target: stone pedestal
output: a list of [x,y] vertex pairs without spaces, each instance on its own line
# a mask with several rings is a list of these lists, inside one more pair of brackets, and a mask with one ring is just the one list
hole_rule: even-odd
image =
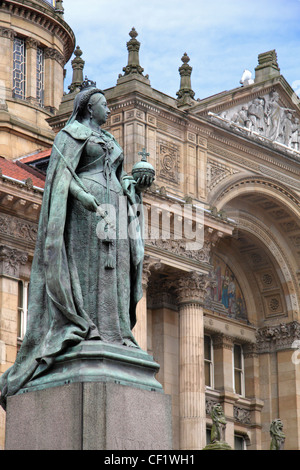
[[86,341],[73,348],[57,359],[48,373],[33,380],[15,396],[8,397],[6,423],[6,450],[147,450],[172,449],[171,401],[169,396],[164,394],[161,386],[154,377],[159,367],[147,353],[138,349],[109,345],[95,341]]
[[160,449],[167,450],[172,448],[171,425],[171,409],[169,396],[163,394],[112,383],[90,382],[82,383],[78,382],[63,386],[34,391],[8,398],[7,415],[6,450],[156,450]]

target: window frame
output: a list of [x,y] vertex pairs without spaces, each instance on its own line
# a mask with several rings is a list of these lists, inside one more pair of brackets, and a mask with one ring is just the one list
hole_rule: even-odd
[[[13,97],[18,99],[25,100],[26,96],[27,76],[26,78],[27,70],[27,66],[26,61],[27,59],[26,40],[25,38],[20,36],[16,36],[13,41],[13,65],[12,72],[13,70],[12,76],[13,84],[12,89]],[[23,52],[17,51],[17,45],[21,46],[22,43]],[[16,55],[19,54],[23,54],[22,60],[17,60]],[[16,75],[19,73],[21,77],[17,79]],[[16,89],[18,89],[21,91],[16,92]],[[18,65],[21,68],[18,71]]]
[[36,68],[36,96],[37,102],[40,107],[44,107],[44,98],[45,76],[45,58],[44,49],[41,47],[37,47]]
[[[205,337],[209,338],[210,342],[210,359],[205,358],[205,346],[204,349],[204,374],[205,388],[213,390],[214,388],[214,354],[213,341],[211,335],[205,333],[204,336],[204,346],[205,344]],[[206,385],[206,381],[205,364],[207,363],[209,364],[210,384],[211,385]]]
[[[242,397],[245,397],[245,376],[244,359],[244,355],[243,348],[242,344],[238,343],[233,343],[232,352],[232,357],[233,379],[233,389],[236,394]],[[236,346],[240,348],[240,355],[241,367],[236,367],[235,360],[235,348]],[[235,371],[239,372],[241,393],[237,392],[236,381],[236,376]]]
[[[18,284],[18,302],[17,325],[17,340],[23,340],[26,332],[27,325],[28,303],[28,292],[29,282],[19,279]],[[22,291],[22,295],[20,295],[20,286]]]

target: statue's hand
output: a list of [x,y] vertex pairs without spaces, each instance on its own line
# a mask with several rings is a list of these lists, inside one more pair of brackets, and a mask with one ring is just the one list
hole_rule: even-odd
[[155,178],[153,176],[147,175],[142,175],[144,176],[140,177],[136,180],[136,190],[139,192],[145,191],[146,189],[150,187],[153,182]]
[[89,193],[83,191],[78,194],[78,199],[83,205],[86,209],[90,211],[95,212],[97,211],[98,205],[97,201],[93,195]]

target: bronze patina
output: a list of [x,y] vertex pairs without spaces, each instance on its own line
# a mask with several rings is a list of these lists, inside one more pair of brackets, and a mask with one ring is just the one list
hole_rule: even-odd
[[[4,408],[7,396],[15,394],[29,382],[48,372],[56,358],[66,353],[68,349],[88,340],[134,348],[139,348],[132,333],[136,320],[136,306],[142,295],[141,278],[144,253],[141,212],[134,209],[142,203],[141,192],[151,185],[155,175],[151,172],[139,175],[136,179],[126,174],[123,167],[124,159],[122,148],[110,133],[101,129],[109,114],[105,95],[94,83],[86,79],[75,99],[73,113],[64,129],[56,135],[48,168],[30,284],[27,331],[15,363],[0,377],[1,398]],[[134,236],[128,235],[123,225],[134,226]]]

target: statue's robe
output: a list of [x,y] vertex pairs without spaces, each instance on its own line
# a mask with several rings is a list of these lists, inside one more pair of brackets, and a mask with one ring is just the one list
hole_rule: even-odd
[[[70,260],[70,236],[65,234],[71,208],[70,198],[70,186],[77,168],[86,145],[92,134],[92,130],[76,121],[67,126],[56,136],[48,167],[35,252],[32,266],[29,293],[28,316],[27,330],[15,363],[0,378],[1,404],[5,408],[6,397],[15,394],[31,380],[48,371],[56,357],[69,347],[87,339],[101,339],[101,330],[85,309],[85,299],[80,287],[80,267],[74,267],[74,259]],[[141,280],[144,251],[142,235],[129,240],[129,258],[130,276],[129,309],[129,318],[130,328],[134,327],[136,305],[142,296]],[[140,196],[135,193],[133,180],[125,174],[123,170],[119,174],[120,183],[127,198],[127,213],[131,221],[135,218],[134,204],[141,202]],[[123,152],[111,134],[103,131],[104,135],[113,141],[113,152],[116,158]],[[86,245],[79,247],[82,253],[89,248],[89,240],[86,239]],[[97,258],[97,253],[92,253],[92,257]],[[95,232],[94,239],[98,238]],[[117,271],[118,265],[113,269]]]

